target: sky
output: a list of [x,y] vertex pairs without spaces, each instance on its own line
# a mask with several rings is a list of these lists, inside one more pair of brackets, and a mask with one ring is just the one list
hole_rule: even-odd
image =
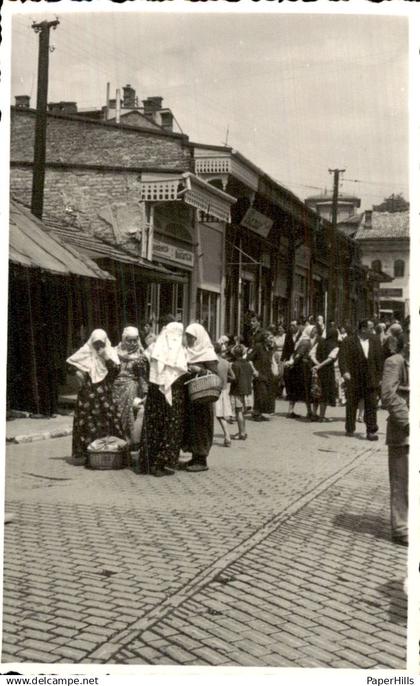
[[[408,23],[405,17],[356,15],[224,14],[113,14],[58,14],[60,25],[51,34],[49,101],[75,100],[80,108],[101,107],[105,102],[107,81],[111,82],[111,98],[117,89],[130,82],[140,99],[158,95],[164,97],[164,105],[171,108],[182,130],[192,141],[217,145],[229,144],[301,198],[332,188],[331,168],[345,169],[340,191],[361,197],[363,209],[367,209],[392,193],[401,193],[408,199]],[[32,17],[27,13],[13,18],[11,95],[31,94],[31,106],[36,107],[38,37],[31,28]]]

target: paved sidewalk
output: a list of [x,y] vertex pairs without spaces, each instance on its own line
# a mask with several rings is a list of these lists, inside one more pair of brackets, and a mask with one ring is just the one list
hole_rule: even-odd
[[[66,438],[8,447],[6,500],[8,509],[16,514],[16,523],[6,526],[3,662],[115,662],[119,663],[361,667],[404,667],[405,625],[405,598],[401,590],[405,572],[406,551],[390,542],[386,451],[383,445],[385,413],[380,412],[381,440],[378,444],[344,437],[343,411],[336,408],[333,423],[321,425],[289,420],[280,415],[267,424],[248,423],[249,440],[225,449],[219,434],[211,454],[209,472],[198,474],[179,473],[167,479],[138,476],[129,471],[95,472],[66,465],[71,440]],[[283,415],[287,406],[282,401],[278,408]]]
[[59,415],[52,418],[42,418],[38,419],[32,418],[18,418],[6,421],[6,442],[19,444],[23,443],[27,443],[72,435],[73,415]]

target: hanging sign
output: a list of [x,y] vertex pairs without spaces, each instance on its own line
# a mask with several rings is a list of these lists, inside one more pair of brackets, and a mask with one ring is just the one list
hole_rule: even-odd
[[241,225],[247,228],[261,236],[265,238],[267,237],[270,231],[273,224],[273,220],[272,220],[256,210],[250,206],[246,212],[244,216],[241,221]]
[[399,288],[381,288],[379,291],[380,296],[383,298],[388,297],[388,298],[397,297],[402,298],[403,296],[403,289]]
[[153,242],[153,256],[157,258],[164,258],[191,268],[193,267],[193,252],[155,239]]

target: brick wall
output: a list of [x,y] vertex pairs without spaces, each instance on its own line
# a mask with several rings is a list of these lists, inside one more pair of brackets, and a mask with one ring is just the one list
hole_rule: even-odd
[[[61,162],[85,164],[111,165],[133,167],[147,166],[152,167],[189,168],[190,160],[190,151],[185,147],[186,138],[178,135],[167,135],[163,132],[141,131],[130,126],[125,128],[120,126],[91,121],[73,119],[61,116],[48,115],[47,124],[47,162]],[[11,161],[33,161],[33,154],[35,116],[33,111],[17,110],[12,107],[11,126]]]
[[[138,172],[105,172],[93,170],[78,170],[66,168],[46,168],[43,219],[53,221],[59,224],[79,227],[87,233],[115,242],[114,224],[134,229],[142,224],[138,202],[139,194]],[[10,187],[12,195],[27,206],[31,205],[32,167],[12,166],[10,174]],[[138,244],[123,231],[123,244],[138,248]]]

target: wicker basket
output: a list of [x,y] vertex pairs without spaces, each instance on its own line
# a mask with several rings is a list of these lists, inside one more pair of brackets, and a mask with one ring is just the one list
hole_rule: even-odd
[[88,455],[87,466],[92,469],[105,470],[123,469],[128,463],[128,447],[125,441],[121,441],[121,446],[116,449],[112,450],[105,445],[104,446],[103,450],[94,449],[90,446],[88,446],[87,451]]
[[106,470],[111,470],[122,469],[126,464],[127,459],[126,456],[126,451],[104,452],[97,452],[88,450],[88,465],[91,469]]
[[222,383],[219,377],[215,374],[209,372],[205,375],[201,376],[197,376],[186,382],[190,401],[203,404],[209,403],[217,401],[220,395]]

